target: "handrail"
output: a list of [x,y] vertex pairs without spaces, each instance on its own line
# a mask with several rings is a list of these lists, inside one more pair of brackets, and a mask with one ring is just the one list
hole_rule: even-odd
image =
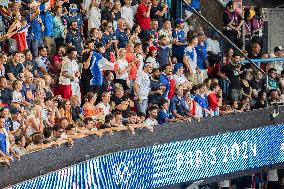
[[204,21],[220,35],[229,43],[246,59],[256,67],[256,69],[258,69],[261,73],[267,77],[269,76],[261,69],[250,59],[248,58],[246,54],[243,53],[241,49],[240,49],[230,40],[220,31],[210,22],[201,14],[192,7],[188,2],[184,1],[184,3],[192,9],[192,11]]
[[224,1],[220,0],[215,0],[224,7],[226,7],[226,3]]
[[[284,61],[284,58],[270,58],[266,59],[251,59],[253,62],[258,63],[272,62],[277,61]],[[239,64],[246,64],[251,63],[247,60],[243,60],[245,61],[240,61]]]

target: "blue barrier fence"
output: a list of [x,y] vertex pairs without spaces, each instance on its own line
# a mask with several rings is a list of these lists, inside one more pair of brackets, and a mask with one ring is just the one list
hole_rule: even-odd
[[[251,59],[253,62],[258,63],[272,62],[277,61],[284,61],[284,58],[270,58],[266,59]],[[247,60],[243,60],[245,61],[240,61],[239,64],[246,64],[251,63]]]
[[132,188],[155,188],[179,183],[189,181],[199,180],[205,178],[263,166],[276,164],[284,162],[284,125],[275,125],[261,128],[240,131],[178,142],[169,143],[148,147],[124,151],[102,156],[34,179],[14,186],[13,185],[12,189],[41,188],[51,189],[56,188],[60,189],[69,188],[77,189],[82,188],[110,189],[119,188],[123,189]]

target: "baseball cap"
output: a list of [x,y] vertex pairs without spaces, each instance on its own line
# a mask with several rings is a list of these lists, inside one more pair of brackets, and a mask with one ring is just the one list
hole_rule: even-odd
[[72,12],[77,12],[78,10],[78,8],[76,4],[70,4],[69,11]]
[[277,46],[274,48],[274,52],[280,51],[284,51],[283,50],[282,46]]
[[180,19],[176,20],[177,25],[178,24],[180,24],[184,23],[184,20],[183,19]]
[[149,48],[149,52],[151,52],[155,50],[157,50],[159,49],[155,46],[150,46]]

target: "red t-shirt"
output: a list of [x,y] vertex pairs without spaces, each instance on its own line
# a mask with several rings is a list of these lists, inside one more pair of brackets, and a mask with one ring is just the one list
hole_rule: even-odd
[[147,12],[149,8],[148,6],[147,6],[143,3],[142,3],[138,6],[137,11],[136,17],[138,25],[140,26],[142,30],[146,30],[150,28],[150,17],[146,17],[142,14],[148,13]]
[[214,111],[216,111],[218,107],[218,98],[216,94],[212,92],[208,95],[208,101],[209,109],[210,109]]

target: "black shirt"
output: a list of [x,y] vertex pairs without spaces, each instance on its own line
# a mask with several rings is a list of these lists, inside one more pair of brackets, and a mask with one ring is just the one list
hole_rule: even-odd
[[228,64],[223,67],[222,67],[221,71],[226,74],[228,78],[230,81],[230,89],[241,89],[241,83],[238,70],[237,70],[235,65],[231,64]]
[[105,20],[109,22],[112,22],[113,20],[112,11],[106,8],[102,10],[101,14],[102,18],[101,19],[102,21]]
[[11,62],[13,61],[11,61],[3,66],[5,66],[6,76],[6,78],[9,79],[8,77],[8,73],[12,73],[13,74],[15,78],[20,79],[20,73],[23,73],[24,69],[24,66],[23,65],[19,63],[15,65]]
[[[149,104],[158,104],[159,106],[159,102],[160,103],[162,99],[162,95],[158,94],[152,94],[154,95],[150,95],[148,96]],[[159,79],[157,80],[152,79],[154,78],[150,78],[150,85],[151,91],[155,91],[159,90],[162,85]]]
[[[116,106],[120,104],[124,101],[127,101],[128,99],[125,95],[121,98],[116,97],[118,96],[113,95],[111,98],[111,101],[115,103],[115,107]],[[123,118],[127,118],[128,116],[129,111],[130,113],[130,106],[128,106],[128,108],[126,110],[122,111],[116,109],[114,110],[122,112],[122,114]]]
[[3,103],[10,105],[11,102],[13,98],[12,92],[13,91],[7,88],[3,88],[5,89],[0,89],[0,98],[1,98]]
[[163,18],[162,16],[154,15],[159,11],[161,12],[163,8],[160,6],[153,6],[150,11],[150,16],[151,20],[156,19],[158,22],[158,29],[159,31],[162,27],[163,22]]

